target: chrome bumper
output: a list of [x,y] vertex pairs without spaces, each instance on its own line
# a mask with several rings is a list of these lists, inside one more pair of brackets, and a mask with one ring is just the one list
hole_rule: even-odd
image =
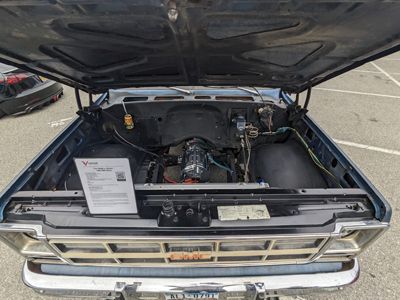
[[357,280],[360,270],[357,258],[349,263],[340,271],[308,274],[295,274],[263,276],[228,277],[204,278],[150,278],[83,276],[57,275],[43,274],[39,266],[29,262],[25,263],[23,270],[23,280],[26,285],[42,294],[48,295],[77,297],[81,296],[108,299],[116,299],[122,296],[124,300],[139,299],[164,300],[163,293],[196,292],[204,291],[219,292],[219,300],[229,300],[266,299],[286,295],[296,295],[335,290],[352,283]]

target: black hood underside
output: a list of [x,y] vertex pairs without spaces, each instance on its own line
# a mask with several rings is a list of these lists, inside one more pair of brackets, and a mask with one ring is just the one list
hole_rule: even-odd
[[370,61],[398,50],[400,42],[400,1],[325,1],[197,0],[170,1],[148,0],[92,1],[88,0],[0,1],[0,61],[43,75],[71,86],[92,92],[102,92],[112,88],[143,86],[209,85],[247,85],[277,87],[289,92],[298,92]]

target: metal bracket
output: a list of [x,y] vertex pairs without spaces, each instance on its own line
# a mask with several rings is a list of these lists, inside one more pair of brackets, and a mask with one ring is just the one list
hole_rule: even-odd
[[127,284],[124,282],[117,282],[114,289],[115,293],[122,295],[124,300],[132,300],[137,299],[137,289],[140,284],[140,283]]
[[308,111],[307,107],[308,107],[311,96],[311,89],[313,88],[309,87],[307,91],[306,98],[303,107],[299,104],[299,94],[296,94],[296,96],[295,101],[288,106],[289,118],[290,123],[295,123],[305,115]]

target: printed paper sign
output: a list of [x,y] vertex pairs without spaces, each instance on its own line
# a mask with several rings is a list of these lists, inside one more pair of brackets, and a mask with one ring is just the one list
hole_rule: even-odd
[[137,208],[135,195],[130,167],[128,158],[98,158],[94,159],[74,158],[88,205],[90,213],[95,214],[137,214]]

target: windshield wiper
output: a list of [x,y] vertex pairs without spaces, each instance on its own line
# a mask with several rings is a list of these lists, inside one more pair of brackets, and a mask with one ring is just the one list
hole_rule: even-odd
[[184,93],[188,95],[192,95],[192,91],[190,90],[188,90],[176,87],[167,87],[170,89]]

